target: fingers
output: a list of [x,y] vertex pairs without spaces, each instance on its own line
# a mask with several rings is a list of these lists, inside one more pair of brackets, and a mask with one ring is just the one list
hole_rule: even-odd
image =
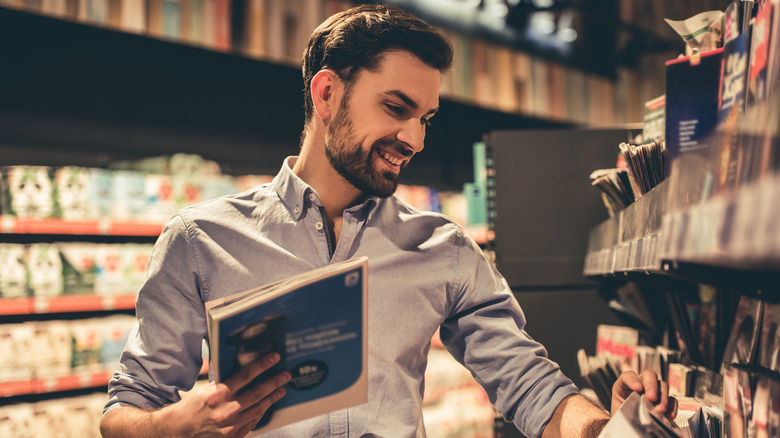
[[282,386],[288,382],[291,377],[289,373],[282,373],[268,380],[262,382],[252,388],[245,393],[241,395],[241,404],[246,407],[239,415],[238,424],[246,424],[250,426],[250,431],[259,422],[273,404],[277,402],[285,396],[287,390]]
[[635,372],[630,370],[622,373],[613,386],[613,397],[618,397],[622,402],[626,398],[633,392],[643,392],[644,388],[642,381],[636,374]]
[[665,413],[664,414],[670,421],[674,421],[677,415],[678,409],[678,403],[677,399],[673,397],[669,397],[668,408],[667,408]]
[[649,370],[645,370],[640,377],[644,393],[651,402],[655,402],[659,401],[659,386],[660,382],[657,374],[653,371]]
[[283,372],[259,383],[240,395],[238,399],[242,406],[246,406],[245,410],[251,410],[256,406],[267,401],[268,406],[277,401],[284,395],[285,391],[283,385],[290,381],[291,375],[287,372]]
[[229,388],[231,393],[235,394],[254,380],[259,375],[279,362],[281,356],[277,353],[273,352],[268,354],[259,360],[253,362],[242,368],[231,377],[224,381],[224,384]]

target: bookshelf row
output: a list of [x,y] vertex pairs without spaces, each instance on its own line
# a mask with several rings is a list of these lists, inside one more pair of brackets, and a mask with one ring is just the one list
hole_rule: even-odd
[[769,301],[780,300],[776,287],[780,271],[780,232],[776,226],[780,221],[780,209],[775,201],[780,195],[780,175],[772,175],[755,182],[741,186],[732,193],[710,197],[685,208],[668,207],[675,204],[675,188],[665,181],[616,215],[593,228],[590,233],[583,274],[590,277],[638,274],[664,274],[681,277],[747,294],[756,294]]
[[[557,121],[603,126],[617,123],[636,122],[642,119],[642,103],[663,93],[663,61],[678,56],[675,51],[643,57],[637,69],[619,68],[614,78],[599,76],[477,37],[442,28],[442,32],[451,40],[455,53],[455,65],[442,84],[442,97],[488,109]],[[301,54],[312,30],[329,15],[352,6],[354,2],[338,0],[164,0],[129,1],[111,0],[26,2],[21,0],[3,0],[0,5],[85,24],[162,39],[167,41],[224,52],[287,66],[299,67]]]

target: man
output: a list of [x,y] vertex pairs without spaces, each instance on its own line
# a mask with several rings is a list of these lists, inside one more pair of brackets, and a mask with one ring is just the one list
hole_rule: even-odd
[[[400,10],[379,6],[363,6],[331,17],[314,32],[304,56],[305,120],[300,156],[288,158],[272,183],[185,209],[167,224],[152,254],[148,278],[137,300],[138,329],[131,335],[118,370],[109,386],[110,398],[101,426],[104,436],[244,436],[260,419],[266,410],[284,395],[287,372],[252,387],[247,383],[279,359],[274,353],[249,366],[223,384],[210,383],[180,397],[177,391],[190,389],[201,366],[201,341],[207,337],[204,302],[332,263],[363,255],[369,256],[369,403],[269,432],[269,436],[315,437],[319,436],[390,437],[424,436],[422,410],[423,379],[430,340],[438,327],[449,351],[472,371],[498,410],[528,436],[596,436],[609,415],[585,400],[536,342],[523,331],[525,319],[508,286],[462,229],[440,214],[417,212],[393,197],[401,171],[423,147],[426,126],[437,110],[441,76],[450,66],[453,54],[447,42],[428,25]],[[665,388],[651,372],[640,378],[631,373],[622,376],[614,391],[613,410],[633,391],[644,391],[662,413],[675,411]]]

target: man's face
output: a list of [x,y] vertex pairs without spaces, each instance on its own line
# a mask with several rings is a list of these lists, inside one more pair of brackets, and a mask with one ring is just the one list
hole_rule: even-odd
[[426,126],[438,108],[438,94],[441,82],[441,73],[407,52],[395,51],[386,53],[376,71],[362,70],[347,87],[337,110],[329,124],[325,140],[325,151],[330,163],[337,172],[354,186],[365,193],[382,197],[393,195],[397,187],[400,174],[414,154],[422,150]]

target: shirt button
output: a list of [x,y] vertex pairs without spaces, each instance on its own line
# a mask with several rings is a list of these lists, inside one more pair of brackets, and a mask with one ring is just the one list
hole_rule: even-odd
[[315,225],[315,227],[318,231],[323,229],[323,223],[321,222],[317,222]]
[[314,202],[316,199],[316,197],[312,192],[309,196],[310,201]]
[[300,208],[296,206],[293,210],[295,214],[299,213],[300,212]]

